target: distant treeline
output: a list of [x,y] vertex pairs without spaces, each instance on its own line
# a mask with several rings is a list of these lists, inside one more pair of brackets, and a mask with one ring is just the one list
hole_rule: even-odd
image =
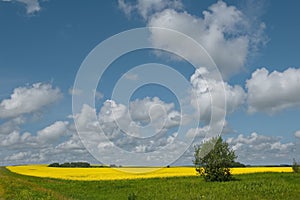
[[[54,167],[71,168],[116,168],[118,167],[119,168],[123,166],[118,166],[114,164],[106,165],[91,165],[90,163],[86,162],[66,162],[61,164],[56,162],[48,165],[48,167]],[[234,162],[228,167],[249,167],[249,165],[247,165],[247,166],[239,162]],[[171,167],[168,164],[167,168]]]
[[118,166],[114,164],[106,165],[91,165],[90,163],[86,162],[66,162],[61,164],[56,162],[54,163],[52,163],[47,166],[50,167],[55,167],[72,168],[115,168],[119,167],[119,168],[123,166],[120,165]]
[[53,163],[47,166],[50,167],[58,167],[73,168],[89,168],[91,167],[90,163],[86,162],[68,162],[61,164],[57,163]]
[[234,162],[228,167],[238,167],[236,168],[241,167],[245,167],[247,166],[239,162]]
[[292,167],[292,165],[288,164],[281,164],[277,165],[249,165],[249,167]]

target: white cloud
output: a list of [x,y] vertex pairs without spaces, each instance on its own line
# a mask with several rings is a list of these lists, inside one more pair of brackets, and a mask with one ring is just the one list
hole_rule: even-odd
[[2,140],[0,144],[2,146],[8,146],[18,143],[20,140],[20,133],[16,131],[13,131],[13,132],[7,135],[7,137],[6,135],[4,139],[3,137]]
[[[113,133],[118,130],[122,130],[129,135],[133,136],[146,137],[150,136],[174,127],[179,126],[181,122],[181,114],[177,111],[174,110],[174,103],[166,103],[162,101],[157,97],[151,98],[147,97],[143,99],[138,99],[130,102],[128,107],[122,104],[118,104],[112,100],[107,100],[102,107],[98,115],[101,127],[107,132]],[[94,111],[91,112],[94,114]]]
[[[232,86],[225,82],[221,82],[216,80],[207,78],[205,80],[203,77],[207,71],[202,68],[198,68],[195,72],[190,79],[193,89],[193,91],[191,99],[191,103],[196,109],[200,111],[201,120],[208,122],[210,121],[212,113],[212,108],[214,107],[221,112],[219,116],[215,113],[218,119],[222,117],[222,112],[231,113],[244,104],[246,98],[246,94],[242,88],[238,85]],[[225,96],[224,98],[223,93]]]
[[20,149],[34,146],[35,143],[34,138],[29,132],[20,133],[18,130],[15,130],[10,133],[6,135],[0,135],[0,147],[6,147],[6,150],[11,149]]
[[[117,151],[112,147],[117,146],[126,151],[131,152],[143,152],[147,153],[156,151],[171,144],[172,146],[176,134],[172,134],[172,132],[168,132],[171,128],[180,126],[181,118],[181,114],[174,109],[174,105],[166,103],[156,97],[152,98],[148,97],[140,100],[138,99],[129,103],[129,107],[122,104],[119,104],[112,100],[106,100],[98,113],[88,105],[84,105],[81,112],[75,115],[74,117],[77,127],[80,132],[81,137],[85,143],[91,149],[97,148],[96,154],[100,154],[99,157],[105,161],[113,161],[121,163],[128,163],[131,158],[117,154],[113,154]],[[136,164],[136,159],[131,161]],[[98,115],[98,119],[96,119],[95,115]],[[105,156],[106,152],[109,156]]]
[[[27,163],[56,162],[61,162],[83,160],[95,163],[96,162],[86,150],[77,134],[74,126],[62,121],[58,121],[38,132],[36,136],[26,132],[22,134],[18,131],[14,131],[9,134],[0,136],[0,146],[2,162],[14,164]],[[122,163],[124,158],[121,154],[110,153],[112,142],[123,149],[134,152],[145,153],[155,151],[168,145],[168,149],[173,153],[169,156],[177,155],[178,145],[187,145],[183,143],[173,143],[175,138],[178,137],[177,133],[170,135],[162,135],[158,134],[151,138],[142,141],[138,140],[134,140],[130,137],[123,137],[117,124],[113,123],[109,120],[103,121],[94,121],[95,110],[85,104],[81,112],[74,117],[78,123],[81,130],[85,132],[81,137],[90,137],[98,151],[108,155],[111,157],[107,159],[114,163]],[[239,157],[238,160],[247,164],[263,164],[286,163],[288,159],[294,156],[296,147],[294,143],[283,143],[279,137],[266,136],[253,133],[248,136],[242,134],[237,137],[232,137],[227,140]],[[202,139],[207,136],[209,130],[213,132],[213,128],[206,126],[197,130],[192,128],[187,132],[187,136],[195,137]],[[110,108],[116,111],[118,117],[123,116],[124,112],[119,112],[122,107],[118,104],[109,102],[105,107],[105,113],[111,113]],[[191,144],[191,149],[184,154],[184,164],[190,163],[192,159],[193,151]],[[146,104],[156,102],[163,103],[160,99],[147,99],[140,100]],[[65,139],[56,145],[56,139],[63,135],[66,131],[70,132]],[[156,160],[152,162],[159,162],[157,159],[165,159],[163,154],[148,158]],[[97,128],[97,122],[101,127],[106,129],[110,133],[105,136],[101,129]],[[174,110],[170,109],[168,116],[177,116],[177,113],[173,114]],[[43,137],[48,142],[37,146]],[[138,101],[134,108],[144,108]],[[144,115],[136,115],[138,120],[144,119]],[[109,137],[110,143],[105,142],[102,137]],[[4,153],[3,148],[5,148],[5,153]]]
[[96,117],[96,110],[91,107],[85,104],[84,104],[82,108],[80,113],[75,114],[75,116],[73,116],[74,120],[76,123],[76,129],[81,132],[96,132],[98,131]]
[[56,122],[49,126],[37,132],[37,140],[40,142],[46,143],[50,143],[50,144],[57,140],[63,136],[66,136],[68,131],[68,126],[69,122],[65,121],[56,121]]
[[[24,150],[23,151],[15,152],[10,155],[6,156],[4,159],[5,162],[9,164],[9,163],[13,164],[15,163],[20,164],[24,164],[41,163],[45,163],[45,162],[47,159],[47,157],[45,157],[44,150],[43,148],[40,152]],[[49,149],[46,150],[49,151]]]
[[[69,87],[68,93],[73,96],[78,96],[83,95],[83,90],[78,88],[73,88],[72,86],[70,89]],[[94,95],[96,100],[100,100],[102,99],[104,95],[100,92],[95,90],[93,90]]]
[[96,163],[95,159],[91,156],[82,144],[80,139],[77,134],[76,130],[68,122],[58,121],[40,131],[35,135],[28,132],[22,133],[18,131],[14,131],[9,134],[5,135],[0,135],[0,164],[8,165],[13,164],[19,164],[57,162],[80,161],[84,160],[89,162]]
[[259,112],[265,112],[271,114],[275,113],[288,108],[300,107],[300,69],[290,68],[282,72],[274,71],[270,73],[267,69],[263,68],[259,69],[252,73],[251,79],[246,81],[246,87],[248,91],[248,110],[250,113]]
[[104,123],[111,122],[121,119],[127,114],[127,110],[126,106],[121,104],[117,104],[115,101],[111,100],[106,100],[108,101],[105,101],[103,106],[100,111],[99,115],[99,119]]
[[[225,121],[224,124],[217,124],[222,122],[219,122],[208,125],[204,125],[206,126],[196,128],[192,128],[187,131],[186,136],[188,138],[194,138],[194,142],[195,144],[203,142],[205,140],[218,136],[222,134],[224,135],[225,134],[234,133],[235,131],[230,128],[227,121]],[[220,126],[224,129],[219,133],[217,133],[217,126]],[[193,144],[192,146],[194,146]]]
[[145,19],[146,19],[156,12],[162,11],[162,10],[166,8],[181,9],[183,6],[180,0],[150,0],[152,1],[146,0],[138,0],[134,3],[129,3],[124,0],[118,0],[118,3],[119,7],[128,17],[132,15],[133,12],[136,12],[140,15]]
[[80,139],[77,134],[73,134],[69,139],[63,142],[55,147],[57,150],[64,151],[80,150],[84,150],[85,148],[82,143]]
[[200,127],[198,128],[192,128],[187,131],[186,136],[187,137],[192,138],[196,137],[205,138],[206,135],[208,130],[209,130],[209,127],[207,126],[201,128]]
[[152,120],[156,120],[165,114],[170,112],[174,108],[174,104],[170,103],[168,104],[162,101],[157,97],[151,98],[147,97],[141,100],[138,99],[134,101],[130,102],[130,112],[131,118],[135,121],[144,121],[148,122]]
[[9,99],[4,99],[0,104],[0,118],[10,118],[17,117],[23,114],[33,113],[50,104],[55,102],[63,96],[58,88],[53,88],[51,84],[36,83],[31,86],[15,88]]
[[18,118],[14,118],[7,121],[0,125],[0,135],[5,135],[10,133],[16,130],[18,131],[20,129],[19,126],[25,123],[25,119],[22,117],[16,117]]
[[30,156],[31,152],[17,152],[19,153],[15,153],[12,155],[5,157],[4,160],[9,161],[16,161],[23,160],[27,157]]
[[130,4],[130,5],[126,3],[125,4],[125,0],[118,0],[118,5],[121,10],[128,16],[130,16],[132,11],[133,11],[134,7],[134,6]]
[[270,136],[260,135],[254,132],[247,136],[242,134],[241,134],[236,138],[231,138],[227,139],[227,141],[238,156],[238,160],[244,163],[249,164],[274,164],[278,163],[283,164],[288,164],[286,160],[292,160],[292,157],[296,155],[296,146],[293,142],[285,143],[281,142],[281,137]]
[[129,80],[134,81],[138,80],[139,78],[138,74],[130,73],[126,73],[123,75],[125,79]]
[[101,92],[97,91],[95,91],[95,99],[97,100],[101,100],[104,96]]
[[[148,26],[160,27],[173,29],[183,33],[193,38],[206,49],[219,68],[224,78],[227,78],[238,72],[243,68],[252,49],[264,43],[265,39],[264,34],[265,25],[262,23],[255,26],[251,22],[240,10],[233,6],[229,6],[222,1],[218,1],[218,2],[210,6],[207,11],[203,12],[203,18],[192,15],[186,12],[181,12],[171,9],[166,9],[151,16],[148,22]],[[192,47],[183,41],[178,41],[178,39],[167,34],[163,31],[153,30],[151,38],[152,42],[157,45],[166,48],[175,50],[186,57],[201,65],[203,64],[201,60],[206,59],[199,57],[199,52],[194,52]]]
[[81,95],[83,91],[77,88],[69,88],[68,93],[71,95]]
[[27,12],[27,14],[32,14],[41,10],[41,8],[38,0],[3,0],[1,1],[8,2],[18,2],[24,4],[25,4]]
[[295,137],[300,138],[300,130],[299,130],[294,133]]

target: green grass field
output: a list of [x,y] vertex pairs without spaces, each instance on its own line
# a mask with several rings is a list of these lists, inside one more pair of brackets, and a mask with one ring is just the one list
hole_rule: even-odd
[[253,174],[235,175],[236,180],[229,182],[217,182],[211,183],[205,182],[199,177],[185,177],[163,178],[129,180],[113,181],[73,181],[25,176],[13,173],[9,171],[5,168],[1,166],[0,171],[0,199],[16,200],[55,199],[93,199],[128,199],[129,196],[136,196],[136,200],[144,199],[148,200],[153,199],[185,199],[189,200],[204,199],[224,199],[228,200],[233,199],[283,199],[296,200],[300,199],[300,174],[290,173],[261,173]]

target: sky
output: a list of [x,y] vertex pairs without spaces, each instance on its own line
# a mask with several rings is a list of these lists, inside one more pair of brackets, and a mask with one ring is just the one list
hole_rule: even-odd
[[298,49],[300,45],[299,2],[295,0],[281,1],[264,0],[259,2],[252,0],[195,1],[191,0],[140,0],[88,1],[0,0],[0,165],[84,161],[95,163],[126,165],[192,165],[194,146],[220,134],[238,156],[237,161],[253,165],[291,164],[293,159],[300,160],[300,65]]

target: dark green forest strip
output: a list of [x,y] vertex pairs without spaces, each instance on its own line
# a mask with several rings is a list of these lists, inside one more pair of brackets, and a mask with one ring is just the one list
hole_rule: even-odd
[[250,199],[285,199],[296,200],[300,199],[300,174],[290,173],[261,173],[253,174],[235,175],[236,180],[229,182],[219,182],[209,183],[205,182],[199,177],[156,178],[150,179],[127,180],[117,181],[73,181],[25,176],[13,173],[2,167],[0,170],[0,199],[16,200],[21,199],[39,200],[46,199],[80,199],[84,200],[105,199],[128,199],[128,195],[136,196],[138,200],[144,199],[146,200],[153,199],[157,200],[162,199],[184,199],[188,200],[195,199]]

